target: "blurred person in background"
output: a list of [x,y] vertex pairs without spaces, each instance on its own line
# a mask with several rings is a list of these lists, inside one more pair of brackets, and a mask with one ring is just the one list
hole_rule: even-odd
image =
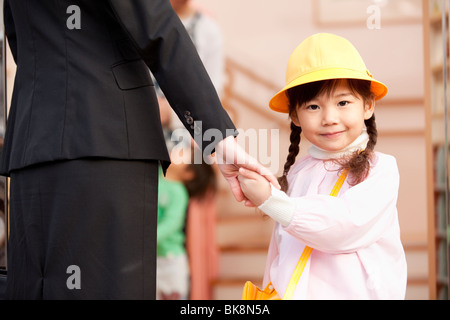
[[209,16],[196,6],[192,0],[170,0],[172,6],[182,22],[191,38],[208,73],[220,97],[222,96],[224,84],[224,72],[225,64],[222,33],[218,24]]
[[[191,39],[195,46],[201,60],[219,96],[222,97],[224,89],[225,65],[225,59],[223,45],[223,37],[219,25],[208,15],[191,0],[170,0],[173,8],[176,13],[185,27]],[[165,108],[170,108],[169,104],[158,84],[155,82],[159,104]],[[168,128],[171,130],[178,128],[183,128],[183,125],[174,112],[172,111],[171,122]]]
[[158,194],[158,213],[157,236],[157,300],[186,300],[189,296],[189,265],[185,245],[185,231],[187,208],[189,200],[188,192],[183,183],[185,179],[190,179],[190,175],[186,170],[187,165],[183,159],[173,159],[179,156],[173,151],[171,154],[172,163],[164,177],[162,170],[160,170]]
[[[215,243],[216,215],[215,171],[216,167],[212,167],[203,162],[202,164],[191,164],[189,169],[196,173],[196,179],[190,182],[191,188],[187,218],[186,233],[186,243],[191,273],[190,300],[208,300],[212,298],[211,283],[216,279],[218,272],[218,250]],[[171,0],[172,6],[182,22],[191,38],[220,98],[222,96],[224,89],[225,62],[222,33],[218,24],[191,0]],[[170,121],[164,116],[165,132],[174,136],[167,140],[168,146],[173,146],[175,141],[181,138],[176,129],[182,128],[182,124],[172,112]],[[161,108],[166,110],[170,108],[162,92],[158,91],[158,100]]]

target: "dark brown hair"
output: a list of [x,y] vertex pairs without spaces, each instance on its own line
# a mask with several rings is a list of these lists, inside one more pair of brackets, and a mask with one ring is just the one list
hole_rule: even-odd
[[214,168],[210,165],[203,161],[199,164],[192,163],[187,166],[186,170],[193,172],[193,178],[187,181],[184,181],[184,184],[188,192],[190,198],[200,198],[206,195],[208,191],[216,192],[217,186],[217,180]]
[[183,182],[188,192],[190,198],[202,198],[210,191],[214,193],[217,191],[217,180],[216,173],[214,169],[211,165],[207,164],[202,157],[201,163],[197,163],[195,158],[196,148],[194,145],[190,145],[191,157],[191,162],[187,166],[185,170],[192,174],[190,179],[183,180]]
[[[351,79],[334,79],[332,80],[320,81],[306,84],[289,89],[286,92],[289,103],[289,116],[291,117],[295,115],[298,106],[310,101],[322,93],[331,94],[342,81],[346,81],[349,88],[352,92],[361,96],[364,102],[370,102],[374,100],[374,95],[371,91],[371,81]],[[349,177],[351,184],[355,185],[361,182],[368,176],[370,168],[370,161],[372,158],[378,135],[375,120],[375,113],[371,118],[365,121],[366,126],[369,139],[366,149],[361,152],[356,152],[348,158],[333,160],[338,162],[342,170],[347,169],[349,173]],[[286,192],[288,188],[287,176],[291,167],[295,162],[296,158],[300,151],[300,145],[302,129],[291,122],[291,128],[289,153],[284,167],[283,174],[279,179],[282,190]]]

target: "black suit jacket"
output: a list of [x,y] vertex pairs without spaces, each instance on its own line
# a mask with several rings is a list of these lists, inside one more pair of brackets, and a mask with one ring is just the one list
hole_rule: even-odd
[[[169,0],[59,0],[55,1],[15,0],[6,0],[4,9],[6,33],[17,67],[13,95],[0,167],[0,174],[8,175],[10,171],[43,162],[90,157],[121,159],[159,160],[167,164],[169,159],[162,131],[157,100],[148,68],[152,71],[172,107],[194,137],[194,132],[201,134],[194,126],[194,121],[202,121],[201,130],[218,129],[226,137],[235,127],[222,107],[215,90],[184,27],[173,10]],[[75,11],[69,10],[71,5],[79,7],[79,29],[73,27]]]

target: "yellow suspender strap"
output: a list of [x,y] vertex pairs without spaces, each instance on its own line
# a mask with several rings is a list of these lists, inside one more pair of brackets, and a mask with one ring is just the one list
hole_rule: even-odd
[[[292,276],[284,295],[283,300],[290,300],[292,297],[296,288],[298,282],[301,276],[313,249],[307,246],[306,245]],[[338,194],[343,184],[347,177],[348,172],[345,169],[340,176],[334,187],[329,195],[336,197]]]
[[347,177],[348,171],[346,170],[344,170],[340,176],[338,180],[335,185],[330,194],[330,196],[336,197],[338,194],[341,188]]
[[307,246],[306,246],[301,256],[294,272],[289,283],[284,295],[283,300],[291,300],[292,297],[296,288],[298,282],[302,274],[308,260],[311,254],[313,249]]

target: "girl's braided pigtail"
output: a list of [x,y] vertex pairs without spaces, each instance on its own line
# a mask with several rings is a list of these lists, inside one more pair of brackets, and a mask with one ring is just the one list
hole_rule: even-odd
[[289,148],[289,152],[286,163],[285,163],[283,171],[283,175],[278,179],[281,186],[281,191],[287,192],[288,187],[288,183],[287,176],[291,167],[295,162],[296,158],[300,151],[300,147],[301,135],[302,129],[291,122],[291,129],[290,140],[291,144]]
[[366,179],[369,174],[370,170],[370,162],[372,159],[374,153],[374,149],[377,142],[378,133],[376,128],[375,115],[373,115],[370,119],[366,120],[365,119],[365,123],[369,137],[369,140],[366,147],[363,151],[357,153],[347,162],[342,164],[342,168],[348,170],[350,174],[352,179],[351,184],[354,185],[358,184]]

